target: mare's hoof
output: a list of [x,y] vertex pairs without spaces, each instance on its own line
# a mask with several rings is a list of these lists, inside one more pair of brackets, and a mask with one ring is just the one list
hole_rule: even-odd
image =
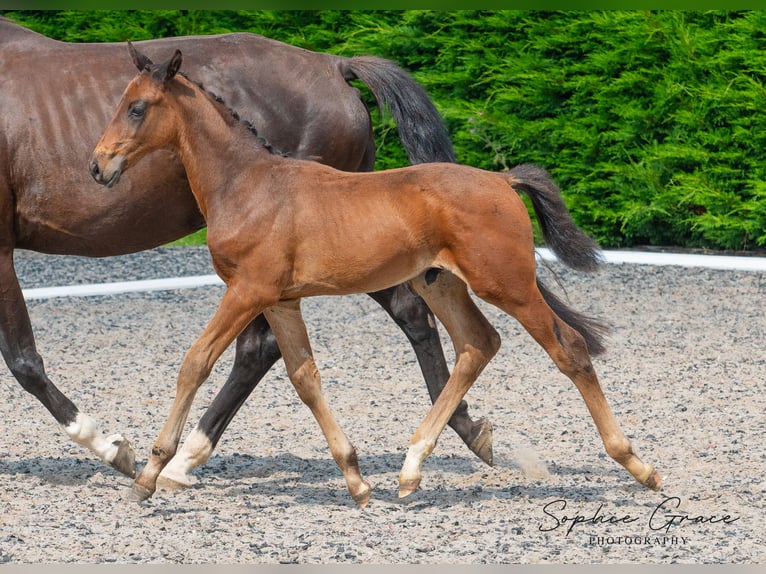
[[658,471],[652,468],[652,472],[649,477],[642,483],[647,487],[654,491],[659,491],[661,488],[661,478]]
[[493,432],[491,422],[485,417],[474,423],[474,429],[478,429],[475,435],[468,446],[470,450],[476,454],[479,458],[489,466],[493,466],[493,449],[492,444]]
[[134,483],[131,489],[131,499],[137,502],[141,502],[146,500],[151,497],[154,491],[136,483]]
[[186,489],[191,487],[194,483],[189,479],[192,477],[184,477],[190,480],[177,480],[176,477],[170,477],[161,474],[157,479],[157,488],[170,491],[177,491]]
[[400,481],[399,490],[398,494],[399,498],[403,498],[415,492],[419,488],[420,480],[419,478],[417,479],[408,480],[404,481]]
[[119,448],[118,449],[116,455],[109,464],[118,471],[131,478],[135,478],[136,474],[135,453],[130,442],[121,436],[112,443]]
[[174,458],[169,464],[164,467],[157,479],[157,485],[170,490],[178,490],[191,487],[198,482],[198,479],[180,469],[177,469],[173,462]]

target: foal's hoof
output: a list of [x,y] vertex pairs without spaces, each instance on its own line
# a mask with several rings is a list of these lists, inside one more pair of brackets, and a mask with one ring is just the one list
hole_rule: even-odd
[[493,457],[492,438],[493,432],[491,423],[487,418],[482,418],[474,424],[474,429],[478,429],[477,433],[473,438],[468,446],[470,450],[476,454],[479,458],[489,466],[493,466]]
[[137,502],[141,502],[146,500],[152,496],[154,491],[136,483],[134,483],[131,489],[131,499]]
[[118,447],[117,452],[112,460],[109,464],[118,471],[131,478],[135,478],[136,474],[135,453],[130,442],[126,439],[118,436],[112,443]]
[[366,507],[370,500],[371,496],[371,487],[365,483],[365,488],[360,492],[352,496],[358,507],[358,508],[362,509]]
[[661,478],[658,471],[657,472],[653,467],[650,475],[642,484],[648,488],[654,491],[659,491],[661,487]]
[[400,480],[399,490],[398,494],[399,498],[403,498],[415,492],[419,488],[420,480],[418,477],[418,479],[414,479],[402,481]]

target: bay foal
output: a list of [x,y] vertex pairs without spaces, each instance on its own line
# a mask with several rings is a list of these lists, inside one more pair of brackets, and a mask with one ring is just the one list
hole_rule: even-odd
[[165,64],[153,65],[130,45],[132,58],[141,73],[128,85],[112,119],[94,151],[90,170],[98,182],[111,187],[147,153],[165,148],[178,154],[186,170],[192,191],[208,224],[208,243],[215,269],[228,287],[215,315],[184,357],[170,414],[153,447],[147,464],[136,479],[132,490],[141,500],[153,495],[160,472],[175,452],[194,397],[220,355],[255,316],[264,313],[276,337],[292,384],[318,421],[353,498],[362,507],[369,501],[370,487],[360,474],[355,450],[335,420],[321,392],[320,379],[300,311],[302,297],[370,292],[408,281],[444,325],[455,347],[456,363],[445,388],[413,436],[400,474],[399,495],[403,497],[418,489],[422,461],[431,453],[443,428],[469,388],[500,347],[499,336],[473,302],[467,289],[516,318],[574,383],[584,398],[608,453],[646,487],[659,488],[659,474],[635,455],[603,395],[588,353],[602,351],[597,324],[572,311],[545,290],[537,280],[532,228],[528,213],[516,190],[529,194],[552,248],[565,256],[595,262],[597,246],[574,225],[556,187],[542,169],[522,165],[504,173],[492,173],[465,166],[437,163],[363,174],[343,172],[312,162],[286,158],[270,153],[227,108],[178,72],[183,58],[178,50]]

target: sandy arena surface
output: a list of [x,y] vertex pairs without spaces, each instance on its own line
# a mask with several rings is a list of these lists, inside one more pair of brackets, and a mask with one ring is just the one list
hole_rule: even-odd
[[[610,264],[592,277],[554,266],[571,305],[611,322],[608,353],[594,362],[610,404],[638,453],[660,470],[664,483],[660,493],[645,490],[606,455],[578,392],[512,318],[481,304],[503,338],[503,348],[467,395],[473,417],[488,416],[494,424],[495,467],[490,468],[473,456],[449,428],[424,464],[421,490],[405,500],[397,499],[398,474],[411,434],[429,409],[427,394],[411,347],[381,309],[365,295],[306,300],[303,307],[325,391],[338,420],[358,449],[362,474],[374,485],[373,498],[365,510],[356,509],[315,421],[293,391],[280,362],[261,383],[231,425],[210,461],[195,472],[198,482],[192,489],[159,492],[141,505],[127,499],[131,482],[67,439],[46,410],[4,370],[0,384],[0,416],[6,423],[0,445],[0,563],[77,562],[160,563],[596,563],[601,562],[766,563],[766,448],[763,437],[766,426],[766,273]],[[97,418],[105,432],[122,432],[133,442],[141,466],[168,413],[181,357],[214,312],[224,288],[206,288],[88,298],[63,298],[28,302],[38,344],[51,379],[84,411]],[[206,249],[165,249],[127,257],[98,260],[17,253],[17,267],[24,287],[212,273]],[[199,393],[186,430],[190,430],[225,379],[234,355],[229,349]]]

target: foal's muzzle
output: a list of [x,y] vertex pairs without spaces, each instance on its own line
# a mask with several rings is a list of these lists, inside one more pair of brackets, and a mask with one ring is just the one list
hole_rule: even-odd
[[120,155],[114,156],[105,162],[99,161],[98,155],[94,155],[90,163],[89,169],[92,176],[96,182],[110,188],[118,182],[125,167],[126,163],[125,157]]

